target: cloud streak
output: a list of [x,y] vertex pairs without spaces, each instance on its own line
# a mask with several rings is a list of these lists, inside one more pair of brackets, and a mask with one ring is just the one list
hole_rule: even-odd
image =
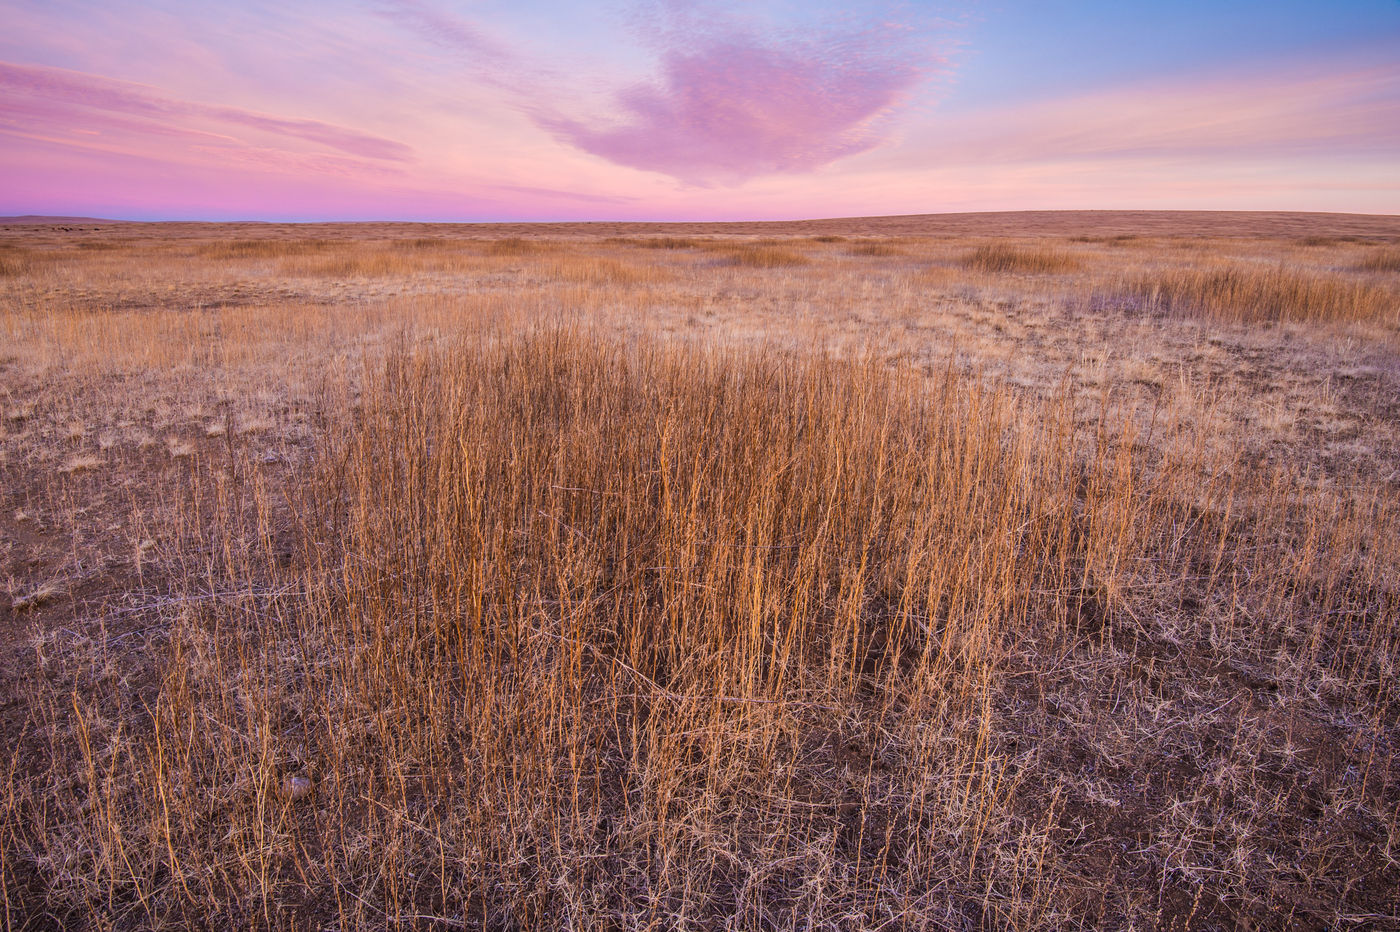
[[1320,156],[1400,155],[1400,63],[1359,66],[1333,61],[1245,75],[1222,74],[1172,82],[1151,82],[1064,98],[947,117],[933,123],[927,136],[910,148],[919,163],[944,165],[1042,163],[1071,159],[1122,160],[1165,158],[1198,160]]
[[[246,130],[313,143],[363,159],[392,162],[408,162],[413,156],[413,149],[393,140],[315,120],[289,119],[228,106],[210,105],[176,99],[145,86],[63,69],[0,62],[0,116],[15,125],[60,124],[70,127],[138,131],[144,134],[237,141],[236,132]],[[204,129],[193,125],[192,121],[205,123]]]
[[509,67],[515,64],[512,54],[474,25],[446,13],[421,0],[386,0],[377,11],[382,17],[419,35],[434,44],[451,51],[469,55],[477,64]]

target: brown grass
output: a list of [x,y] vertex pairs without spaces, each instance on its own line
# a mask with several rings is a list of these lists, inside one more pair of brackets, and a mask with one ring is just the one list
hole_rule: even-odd
[[620,238],[614,241],[618,243],[646,249],[662,249],[669,250],[692,249],[702,246],[705,241],[689,237],[653,236],[638,238]]
[[276,259],[320,254],[339,245],[332,240],[304,239],[248,239],[198,244],[196,254],[201,258],[217,260]]
[[[1052,279],[964,268],[965,240],[919,240],[920,269],[775,238],[624,252],[601,233],[535,249],[429,229],[337,231],[335,245],[233,258],[215,247],[246,233],[182,228],[97,252],[27,233],[23,249],[45,259],[0,283],[0,614],[0,725],[0,907],[10,928],[1169,928],[1341,928],[1400,916],[1399,835],[1400,493],[1395,321],[1384,316],[1306,318],[1286,328],[1254,326],[1209,287],[1182,291],[1181,315],[1133,313],[1123,283],[1272,273],[1286,257],[1299,277],[1384,290],[1361,244],[1335,243],[1303,256],[1295,240],[1095,251],[1091,271]],[[725,259],[776,253],[800,258],[797,275]],[[1061,251],[1061,234],[999,244],[1014,254]]]
[[1378,248],[1369,254],[1356,264],[1356,268],[1363,271],[1395,273],[1400,272],[1400,247]]
[[1057,248],[1046,246],[1028,247],[1004,243],[988,243],[980,246],[960,259],[961,264],[968,268],[990,273],[1003,274],[1011,273],[1044,274],[1064,273],[1079,268],[1081,262],[1074,255]]
[[757,241],[750,243],[720,244],[713,247],[722,257],[722,264],[744,268],[768,269],[806,265],[810,261],[806,255],[779,241]]
[[488,255],[516,257],[532,256],[551,251],[559,248],[559,244],[553,241],[537,239],[526,239],[518,237],[507,237],[487,241],[486,248]]
[[1115,246],[1136,245],[1142,240],[1141,236],[1134,234],[1121,234],[1108,236],[1083,234],[1069,237],[1069,241],[1074,243],[1097,244]]
[[853,256],[864,257],[890,257],[904,255],[904,251],[896,244],[880,241],[866,241],[853,244],[848,248],[848,253]]
[[0,278],[15,278],[31,275],[38,271],[45,263],[43,259],[24,249],[5,244],[7,248],[0,248]]
[[1198,267],[1170,269],[1136,279],[1129,286],[1128,293],[1144,301],[1150,310],[1255,322],[1312,321],[1377,322],[1390,325],[1400,319],[1400,297],[1391,290],[1325,273],[1294,271],[1283,266],[1259,267],[1235,265],[1226,267]]

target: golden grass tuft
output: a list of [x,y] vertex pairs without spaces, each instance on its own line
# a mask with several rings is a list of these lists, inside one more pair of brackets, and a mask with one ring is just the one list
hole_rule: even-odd
[[1301,245],[1311,247],[1326,247],[1346,244],[1367,243],[1373,241],[1367,237],[1352,235],[1309,235],[1298,239],[1297,242]]
[[729,243],[716,246],[715,250],[721,255],[721,264],[745,268],[768,269],[808,265],[810,261],[806,255],[786,245],[760,241],[751,243]]
[[[142,916],[191,919],[214,905],[255,904],[302,884],[302,905],[333,912],[338,893],[378,876],[374,900],[428,916],[434,902],[475,902],[483,922],[508,915],[526,924],[603,909],[637,923],[657,915],[643,889],[664,889],[691,913],[720,916],[743,912],[746,864],[854,887],[880,912],[914,906],[933,862],[974,888],[1018,889],[1015,870],[974,871],[976,847],[957,843],[991,829],[1033,847],[1037,830],[1002,793],[964,791],[1006,772],[1007,760],[943,722],[980,714],[988,676],[1016,640],[1101,626],[1084,605],[1112,606],[1132,486],[1121,457],[1075,465],[1066,445],[1014,430],[1006,399],[951,377],[933,389],[874,363],[803,362],[601,340],[555,331],[509,342],[394,354],[367,388],[357,415],[343,419],[299,491],[301,556],[288,574],[269,551],[259,569],[238,557],[214,592],[253,572],[273,602],[255,592],[175,620],[150,717],[113,743],[82,701],[72,711],[75,758],[44,814],[99,812],[29,841],[84,880],[56,893],[58,909],[82,909],[93,890],[139,891]],[[841,909],[819,886],[800,897],[819,916]],[[351,906],[357,926],[377,919]],[[852,836],[830,851],[833,830]],[[710,882],[693,882],[698,858]]]
[[1202,266],[1168,269],[1137,278],[1128,285],[1128,293],[1153,311],[1250,322],[1304,321],[1374,323],[1392,325],[1400,321],[1400,296],[1388,289],[1326,273],[1295,271],[1280,265],[1260,267],[1239,264],[1220,267]]
[[16,612],[28,612],[48,605],[62,595],[61,585],[55,581],[50,581],[42,584],[31,591],[12,596],[11,605],[12,610]]
[[561,256],[543,261],[539,270],[547,280],[565,283],[575,283],[598,287],[619,287],[660,283],[670,280],[671,274],[664,268],[653,265],[618,261],[604,257],[588,256]]
[[195,249],[196,255],[202,258],[216,260],[275,259],[314,255],[342,245],[331,240],[302,238],[292,239],[269,239],[232,240],[198,244]]
[[1375,249],[1356,264],[1355,268],[1361,271],[1395,273],[1400,272],[1400,247],[1392,247]]
[[884,241],[873,240],[859,242],[851,245],[847,250],[848,254],[857,257],[892,257],[905,255],[904,251],[895,244]]
[[508,237],[486,241],[486,250],[489,255],[511,257],[525,257],[560,249],[560,244],[554,241],[541,239],[529,239],[518,237]]
[[1136,244],[1143,238],[1136,234],[1093,235],[1082,234],[1069,237],[1068,241],[1074,243],[1120,246]]
[[620,239],[619,242],[639,248],[648,249],[672,250],[691,249],[698,248],[704,244],[704,240],[691,237],[657,236],[629,238]]
[[6,243],[0,246],[0,278],[20,278],[34,275],[49,266],[51,262],[48,256],[38,255],[29,250]]
[[1027,247],[1008,243],[998,242],[981,245],[960,259],[962,266],[980,271],[998,274],[1016,273],[1041,274],[1063,273],[1077,270],[1082,264],[1077,257],[1063,250],[1048,246]]

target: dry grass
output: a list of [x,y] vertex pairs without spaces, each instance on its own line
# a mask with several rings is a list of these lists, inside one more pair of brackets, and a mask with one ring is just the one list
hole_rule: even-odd
[[41,268],[41,263],[30,251],[5,244],[5,248],[0,248],[0,278],[16,278],[33,274]]
[[201,258],[216,260],[274,259],[320,254],[337,246],[336,242],[324,239],[278,239],[244,239],[198,244],[195,254]]
[[882,241],[864,241],[850,245],[848,251],[850,255],[861,257],[889,257],[905,255],[904,251],[896,244]]
[[489,255],[516,257],[532,256],[558,249],[560,245],[550,240],[532,239],[526,239],[518,237],[507,237],[487,241],[487,251]]
[[710,248],[722,255],[722,264],[743,268],[768,269],[800,266],[808,264],[809,260],[807,256],[781,241],[768,241],[761,240],[748,243],[736,243],[718,244]]
[[1400,320],[1400,297],[1392,290],[1326,273],[1294,271],[1281,265],[1260,268],[1238,265],[1227,267],[1198,267],[1170,269],[1136,279],[1129,285],[1128,292],[1144,301],[1149,310],[1227,318],[1249,322],[1308,321],[1377,322],[1388,325]]
[[1117,246],[1138,245],[1144,238],[1135,234],[1120,234],[1108,236],[1082,234],[1069,237],[1069,241],[1074,243],[1095,244]]
[[990,273],[1004,274],[1011,273],[1043,274],[1064,273],[1079,268],[1080,262],[1077,257],[1063,250],[1048,246],[1028,247],[1004,243],[988,243],[980,246],[960,259],[961,263],[968,268]]
[[[1230,292],[1197,288],[1179,314],[1141,315],[1083,298],[1174,276],[1193,255],[1173,242],[1084,243],[1092,273],[1042,280],[960,265],[968,243],[919,240],[917,261],[850,262],[847,251],[752,239],[624,252],[607,239],[477,240],[419,229],[302,249],[235,258],[189,233],[98,251],[30,238],[45,261],[0,284],[0,490],[0,557],[9,595],[1,664],[9,753],[0,757],[0,903],[8,927],[149,928],[1337,928],[1399,917],[1400,547],[1395,321],[1382,316],[1309,318],[1265,329],[1241,320]],[[1212,245],[1196,272],[1267,273],[1302,250],[1289,238]],[[1299,275],[1381,290],[1360,243],[1308,247]],[[1059,252],[1055,239],[1001,243],[1014,255]],[[775,252],[800,262],[731,261]]]
[[645,249],[659,249],[672,250],[693,249],[701,247],[706,241],[690,237],[656,236],[650,236],[641,238],[618,238],[611,241],[619,244],[632,246]]
[[1400,272],[1400,246],[1376,249],[1356,264],[1356,268],[1363,271],[1395,273]]

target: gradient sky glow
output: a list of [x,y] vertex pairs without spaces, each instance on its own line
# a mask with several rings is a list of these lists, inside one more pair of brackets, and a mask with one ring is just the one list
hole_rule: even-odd
[[560,0],[286,0],[0,1],[0,215],[51,214],[137,219],[398,220],[765,219],[1045,208],[1276,209],[1400,213],[1400,4],[1397,0],[1129,3],[1100,0],[986,0],[968,3],[680,0],[567,3]]

